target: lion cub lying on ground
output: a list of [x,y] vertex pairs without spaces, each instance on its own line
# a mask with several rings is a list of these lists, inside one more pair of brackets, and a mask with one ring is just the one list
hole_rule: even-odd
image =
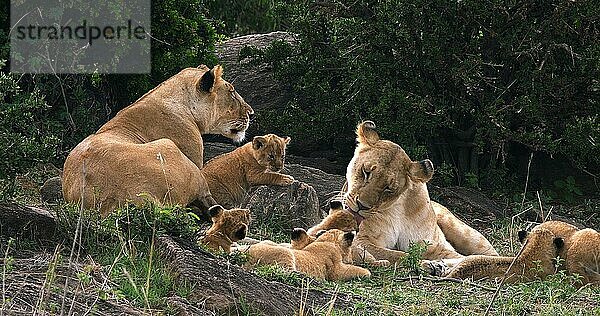
[[[344,263],[349,260],[351,246],[355,236],[355,232],[344,232],[340,230],[334,229],[323,233],[312,242],[301,249],[293,249],[268,241],[264,241],[254,245],[237,247],[237,251],[246,252],[250,255],[249,265],[266,264],[276,264],[293,271],[301,272],[318,279],[335,280],[347,280],[359,277],[370,277],[370,271],[364,268]],[[303,229],[295,229],[292,235],[292,242],[306,242],[310,241],[310,237],[305,233]]]
[[[359,226],[360,219],[358,219],[351,213],[343,208],[343,205],[341,201],[332,200],[330,203],[330,208],[329,215],[323,219],[320,223],[308,229],[307,234],[308,238],[312,237],[313,240],[307,243],[307,244],[313,241],[321,232],[333,229],[338,229],[346,232],[357,231]],[[361,246],[352,243],[350,250],[351,254],[351,260],[345,262],[348,263],[361,264],[366,263],[375,266],[386,266],[391,263],[387,260],[378,260]],[[296,246],[293,242],[291,246],[295,249],[303,249]]]
[[247,209],[235,209],[227,210],[219,205],[211,206],[208,211],[213,223],[211,227],[206,231],[205,235],[201,238],[200,243],[204,245],[208,248],[214,251],[223,251],[230,254],[232,244],[240,240],[245,238],[248,230],[248,226],[250,219],[250,211]]
[[[519,239],[525,243],[523,251],[516,259],[508,274],[507,282],[531,281],[537,279],[542,279],[561,270],[565,270],[569,273],[581,275],[583,283],[600,284],[600,233],[590,229],[579,230],[575,226],[559,221],[549,221],[537,226],[528,234],[524,231],[519,232]],[[477,279],[502,277],[514,259],[514,257],[470,256],[449,272],[447,276],[453,278],[472,278]],[[557,257],[564,259],[564,264],[557,265]]]
[[208,161],[201,171],[207,181],[211,193],[216,202],[227,208],[239,206],[243,201],[251,186],[262,185],[290,185],[295,181],[293,177],[279,173],[284,166],[285,152],[286,146],[290,141],[289,137],[283,138],[273,134],[254,137],[253,141],[242,146],[231,152],[220,155]]

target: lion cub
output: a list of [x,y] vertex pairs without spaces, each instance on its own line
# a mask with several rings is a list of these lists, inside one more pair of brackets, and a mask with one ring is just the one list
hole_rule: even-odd
[[242,146],[230,152],[218,156],[208,161],[201,171],[208,183],[211,194],[218,204],[228,208],[239,206],[243,201],[251,186],[264,185],[290,185],[295,181],[293,177],[278,172],[284,168],[285,150],[291,139],[287,137],[283,138],[273,134],[254,137],[253,141]]
[[[250,258],[249,265],[266,264],[276,264],[293,271],[301,272],[318,279],[335,280],[347,280],[359,277],[370,277],[370,271],[364,268],[344,263],[350,254],[350,248],[355,236],[355,232],[344,232],[340,230],[334,229],[323,233],[313,242],[307,245],[302,249],[293,249],[266,241],[257,244],[241,247],[237,250],[249,252]],[[305,242],[311,239],[306,233],[302,233],[303,229],[295,229],[293,235],[293,240],[299,241],[298,238],[306,238]]]
[[[305,244],[308,244],[314,241],[315,237],[319,236],[321,232],[333,229],[338,229],[346,232],[357,231],[360,223],[360,218],[358,218],[350,212],[344,209],[342,201],[331,200],[329,215],[324,218],[320,223],[308,229],[307,236],[312,237],[313,240]],[[387,266],[391,263],[387,260],[378,260],[361,246],[352,243],[350,250],[351,253],[349,261],[344,261],[347,263],[367,263],[374,266]],[[292,247],[295,249],[303,249],[298,246],[292,243]]]
[[[544,278],[561,270],[565,270],[569,273],[581,275],[583,283],[600,284],[600,233],[590,229],[580,230],[575,226],[559,221],[548,221],[537,226],[528,234],[524,231],[519,231],[519,240],[526,243],[521,254],[516,260],[508,274],[507,282],[527,281]],[[475,279],[502,277],[515,257],[475,256],[470,256],[451,270],[447,276],[453,278],[467,278],[471,277]],[[556,261],[557,256],[565,260],[563,265],[557,266]]]
[[250,219],[250,211],[247,209],[235,209],[227,210],[219,205],[211,206],[208,211],[213,223],[211,227],[206,231],[205,235],[201,238],[200,243],[214,251],[223,251],[230,254],[232,244],[245,238],[248,230],[248,226]]

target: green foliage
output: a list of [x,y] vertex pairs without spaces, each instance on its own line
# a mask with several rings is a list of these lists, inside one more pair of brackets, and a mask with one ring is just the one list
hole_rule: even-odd
[[[0,71],[0,199],[14,194],[14,177],[25,170],[35,162],[52,160],[56,155],[60,140],[55,134],[52,123],[42,120],[50,109],[39,89],[34,89],[30,92],[24,91],[19,85],[17,77]],[[6,63],[0,59],[0,70]]]
[[[196,222],[196,216],[177,206],[164,208],[148,202],[138,207],[129,205],[117,210],[104,219],[100,219],[99,212],[92,210],[81,210],[71,205],[64,206],[57,211],[57,224],[59,228],[58,232],[64,234],[63,238],[67,244],[72,243],[78,226],[81,236],[78,242],[85,252],[89,254],[102,265],[110,268],[110,279],[117,284],[117,290],[100,294],[104,297],[124,297],[134,301],[139,307],[157,307],[166,305],[164,298],[175,290],[174,276],[168,271],[167,266],[158,258],[154,246],[154,237],[165,233],[190,240],[196,239],[200,229]],[[83,283],[91,281],[90,275],[84,270],[77,274],[78,279]],[[178,291],[183,294],[192,292],[185,287]]]
[[261,114],[260,125],[272,130],[285,131],[295,139],[296,146],[305,150],[334,150],[345,157],[351,155],[354,140],[352,135],[357,122],[366,119],[375,121],[383,137],[399,143],[409,152],[426,143],[433,160],[451,162],[461,180],[467,172],[479,176],[489,170],[504,169],[506,158],[518,154],[519,143],[529,150],[565,156],[583,167],[592,169],[600,163],[598,108],[598,87],[600,51],[597,44],[598,30],[594,19],[600,14],[600,7],[589,2],[516,2],[494,1],[483,3],[471,1],[362,1],[294,1],[278,12],[281,20],[287,21],[290,31],[298,34],[300,41],[294,47],[277,43],[256,56],[272,63],[281,81],[293,96],[284,108]]
[[271,281],[275,281],[295,286],[301,286],[303,278],[302,275],[296,272],[293,272],[278,265],[257,265],[254,270],[256,274],[266,279]]
[[569,176],[563,180],[558,180],[554,181],[554,191],[552,191],[552,195],[556,198],[558,198],[570,204],[574,202],[577,197],[582,197],[583,193],[580,187],[576,183],[574,176]]
[[408,254],[402,258],[399,262],[402,267],[407,268],[411,271],[418,272],[416,273],[420,274],[424,273],[421,267],[421,262],[423,258],[423,255],[427,249],[429,244],[425,242],[411,242],[406,252]]
[[207,0],[206,6],[211,16],[221,22],[218,26],[219,31],[232,37],[254,33],[264,33],[273,31],[277,29],[280,23],[276,10],[277,6],[282,6],[283,2],[278,0],[247,0],[243,1],[235,0]]

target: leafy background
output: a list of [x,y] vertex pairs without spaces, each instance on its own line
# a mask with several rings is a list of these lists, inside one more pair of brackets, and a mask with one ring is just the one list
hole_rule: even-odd
[[[290,101],[259,116],[261,132],[285,133],[295,140],[291,149],[293,153],[308,156],[321,155],[345,165],[354,147],[353,132],[357,122],[366,119],[374,120],[383,136],[402,145],[413,159],[431,158],[437,166],[438,184],[470,186],[502,192],[520,191],[531,158],[531,186],[547,191],[549,197],[569,201],[583,195],[597,195],[600,158],[599,92],[600,88],[600,48],[598,44],[600,8],[591,1],[391,1],[288,1],[266,0],[234,1],[198,0],[157,0],[152,2],[153,37],[161,40],[152,42],[152,73],[145,75],[10,75],[8,64],[2,64],[0,89],[0,196],[11,197],[17,176],[38,163],[51,163],[60,167],[70,149],[139,96],[184,67],[216,64],[215,47],[222,40],[240,35],[279,30],[297,33],[300,41],[294,46],[278,42],[263,50],[244,49],[244,54],[272,66],[280,82],[290,94]],[[0,12],[0,60],[8,60],[9,15],[8,10]],[[8,0],[1,0],[4,8],[9,6]]]

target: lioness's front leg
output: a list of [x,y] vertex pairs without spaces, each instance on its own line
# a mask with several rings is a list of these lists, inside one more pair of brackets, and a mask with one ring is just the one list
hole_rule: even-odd
[[386,260],[391,263],[395,263],[399,261],[407,255],[405,252],[397,250],[389,249],[378,245],[370,238],[366,236],[360,236],[360,231],[358,237],[357,235],[356,243],[361,246],[378,260]]
[[294,178],[291,176],[279,173],[266,171],[265,172],[252,174],[249,178],[250,185],[279,185],[284,186],[292,184],[294,182]]

